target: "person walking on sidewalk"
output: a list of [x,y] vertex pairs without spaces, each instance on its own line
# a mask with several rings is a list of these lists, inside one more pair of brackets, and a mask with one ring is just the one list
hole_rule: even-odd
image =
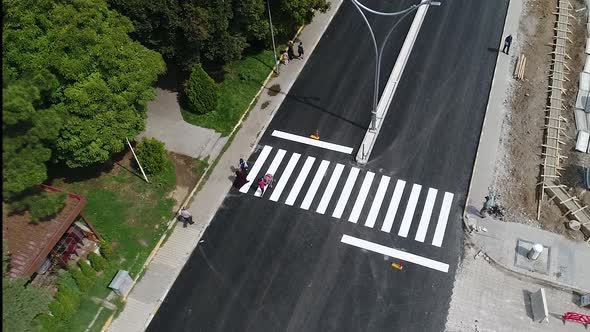
[[511,45],[512,40],[512,36],[510,35],[508,35],[505,39],[504,46],[502,50],[503,53],[508,54],[509,54],[509,50]]
[[288,56],[289,60],[293,60],[294,56],[294,45],[293,41],[289,40],[288,45]]
[[304,57],[304,49],[301,41],[298,46],[298,57],[299,59],[303,59]]
[[247,174],[248,170],[248,166],[247,162],[245,162],[241,157],[239,160],[239,167],[241,171],[245,174]]
[[493,205],[493,200],[490,196],[486,196],[485,199],[485,201],[481,210],[480,209],[480,214],[481,218],[485,218],[492,208],[494,204]]
[[185,208],[187,207],[183,207],[180,212],[180,214],[178,218],[178,220],[183,222],[183,228],[186,228],[188,223],[192,225],[194,222],[192,216],[188,210]]

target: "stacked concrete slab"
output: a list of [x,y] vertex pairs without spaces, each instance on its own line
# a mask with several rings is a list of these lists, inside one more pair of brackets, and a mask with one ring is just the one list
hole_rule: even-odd
[[[581,152],[590,153],[590,139],[588,139],[590,131],[590,15],[588,15],[587,32],[587,38],[585,50],[586,56],[586,60],[584,68],[580,74],[579,85],[575,107],[575,119],[576,127],[578,132],[577,136],[576,149]],[[590,8],[590,0],[586,0],[587,4],[587,8]]]

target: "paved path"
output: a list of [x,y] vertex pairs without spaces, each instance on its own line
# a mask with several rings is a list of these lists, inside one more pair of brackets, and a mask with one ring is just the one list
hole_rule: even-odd
[[[149,264],[143,277],[135,286],[129,295],[124,309],[108,328],[108,330],[125,332],[144,331],[195,247],[227,193],[231,185],[232,167],[236,167],[239,158],[248,156],[255,147],[258,140],[295,80],[342,2],[341,0],[333,0],[329,11],[324,14],[318,13],[312,22],[303,29],[299,36],[306,48],[307,57],[303,60],[297,60],[286,66],[282,66],[280,76],[272,79],[266,84],[263,94],[251,111],[229,148],[223,155],[200,191],[194,195],[189,204],[189,209],[193,215],[196,223],[188,228],[176,227]],[[281,85],[281,92],[269,99],[266,91],[275,84]],[[166,104],[173,108],[173,103],[168,95]],[[167,149],[172,147],[167,144]]]
[[[569,322],[565,324],[558,318],[565,312],[569,311],[590,314],[590,310],[581,308],[575,303],[578,297],[571,292],[548,288],[544,285],[533,282],[527,279],[522,280],[494,267],[481,255],[476,258],[477,250],[467,248],[461,265],[458,271],[445,331],[452,332],[477,331],[482,332],[508,332],[517,331],[521,332],[544,331],[560,332],[565,331],[588,331],[580,324]],[[545,288],[549,317],[549,321],[545,323],[538,323],[533,321],[530,306],[530,293],[538,291],[541,287]]]
[[203,159],[209,156],[210,160],[214,160],[217,156],[226,142],[228,138],[221,135],[213,130],[196,126],[188,123],[183,120],[177,98],[178,93],[158,88],[156,90],[156,98],[148,104],[148,116],[145,130],[137,137],[153,137],[165,143],[167,150],[195,158]]

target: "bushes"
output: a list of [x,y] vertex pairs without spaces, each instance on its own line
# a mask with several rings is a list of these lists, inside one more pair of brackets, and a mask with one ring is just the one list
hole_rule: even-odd
[[115,256],[112,247],[109,243],[104,240],[100,240],[99,243],[100,249],[99,249],[101,254],[105,259],[110,261],[111,260],[116,257]]
[[106,269],[108,264],[106,260],[104,258],[97,254],[93,252],[91,252],[88,256],[90,262],[95,271],[102,271]]
[[149,174],[155,174],[161,172],[165,167],[167,163],[167,158],[164,143],[154,138],[148,138],[150,139],[144,137],[141,142],[138,146],[136,150],[137,156],[145,172]]
[[53,318],[43,317],[41,320],[44,330],[51,331],[53,326],[61,322],[65,323],[69,321],[77,311],[80,306],[80,292],[78,288],[71,272],[66,272],[57,279],[58,292],[53,302],[49,305]]
[[92,285],[92,280],[88,277],[79,269],[74,266],[70,267],[70,272],[77,285],[79,289],[83,292],[87,291]]
[[80,260],[78,263],[82,272],[91,282],[93,284],[96,278],[96,272],[91,266],[88,260]]
[[185,92],[188,100],[189,108],[191,111],[197,114],[206,114],[216,109],[218,102],[218,98],[219,90],[217,85],[202,68],[200,64],[198,64],[193,66],[187,85]]

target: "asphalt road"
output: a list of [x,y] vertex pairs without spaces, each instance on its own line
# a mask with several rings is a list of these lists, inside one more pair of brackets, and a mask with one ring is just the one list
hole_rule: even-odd
[[[261,198],[232,189],[150,325],[147,331],[443,331],[454,278],[462,247],[460,214],[464,202],[497,54],[494,50],[500,42],[507,1],[466,1],[453,0],[429,10],[369,164],[360,170],[360,175],[352,187],[345,188],[344,180],[355,165],[350,155],[274,138],[270,134],[274,129],[305,136],[319,128],[322,141],[353,147],[358,146],[368,125],[373,79],[371,46],[360,18],[348,0],[343,4],[261,140],[260,146],[268,145],[273,148],[262,169],[269,168],[279,148],[286,151],[284,160],[274,175],[278,180],[286,174],[286,163],[296,152],[302,155],[278,203],[268,199],[277,190],[278,183]],[[433,245],[434,216],[423,243],[415,240],[418,231],[412,226],[407,237],[399,236],[402,210],[410,200],[410,189],[415,184],[423,185],[416,211],[424,210],[427,188],[438,189],[433,215],[440,212],[444,192],[453,193],[449,221],[441,248]],[[370,204],[361,205],[357,224],[346,221],[354,212],[353,203],[364,187],[362,183],[368,172],[376,173],[365,201],[374,202],[379,181],[383,175],[392,177],[384,199],[390,201],[396,180],[406,180],[407,186],[401,197],[400,211],[390,232],[379,231],[386,208],[380,208],[374,229],[361,223],[368,218]],[[344,234],[449,264],[449,273],[407,262],[401,271],[389,266],[399,260],[341,243]],[[410,17],[392,37],[384,56],[382,88],[388,77],[410,22]],[[330,200],[325,214],[318,213],[320,196],[338,162],[344,166],[343,174],[335,188],[335,198]],[[320,170],[319,159],[329,162],[317,196],[308,210],[302,209],[306,189],[313,184],[312,175]],[[296,186],[297,173],[311,156],[316,158],[299,194],[289,207],[286,203],[287,192]],[[337,195],[350,191],[351,197],[340,218],[330,216],[338,203]],[[382,37],[391,25],[386,18],[374,22]],[[406,7],[409,0],[385,8],[373,1],[365,4],[385,10]],[[262,152],[258,150],[249,159],[253,164]],[[416,225],[421,214],[417,211],[411,219]]]

